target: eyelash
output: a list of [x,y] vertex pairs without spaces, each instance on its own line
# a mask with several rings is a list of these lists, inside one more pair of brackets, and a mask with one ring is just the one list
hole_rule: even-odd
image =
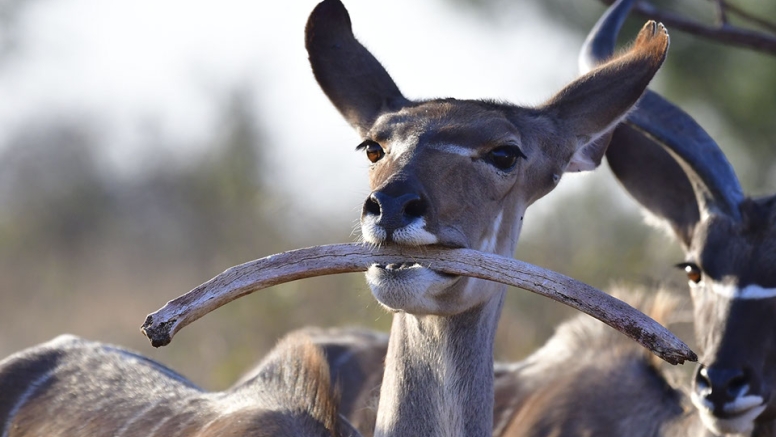
[[357,146],[356,149],[358,151],[365,151],[367,158],[370,162],[375,163],[381,159],[385,156],[385,152],[380,144],[372,140],[367,139]]
[[509,171],[515,167],[519,158],[527,159],[527,157],[520,148],[514,145],[505,145],[494,148],[484,156],[485,161],[502,171]]
[[698,265],[694,263],[688,262],[676,264],[676,267],[684,271],[690,281],[697,284],[702,281],[703,275],[702,271]]

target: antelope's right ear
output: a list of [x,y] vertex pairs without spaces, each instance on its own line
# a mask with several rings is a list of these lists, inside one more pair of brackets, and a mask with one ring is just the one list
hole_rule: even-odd
[[308,20],[306,27],[306,47],[314,75],[321,88],[345,119],[361,134],[369,130],[379,115],[387,110],[398,110],[409,102],[401,93],[385,69],[369,51],[357,41],[352,32],[350,17],[346,9],[339,0],[324,0],[315,7]]

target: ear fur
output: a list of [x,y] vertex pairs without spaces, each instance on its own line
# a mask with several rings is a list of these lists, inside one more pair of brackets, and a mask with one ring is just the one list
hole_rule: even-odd
[[314,76],[324,92],[347,121],[362,134],[370,129],[377,117],[386,110],[397,110],[410,102],[401,93],[385,69],[367,49],[357,41],[352,32],[350,17],[346,9],[339,0],[324,0],[315,7],[308,20],[305,31],[307,49]]
[[571,160],[565,170],[565,172],[574,172],[591,171],[599,166],[606,151],[611,138],[611,131],[596,140],[581,146],[573,153]]
[[570,137],[572,146],[571,159],[565,171],[577,171],[590,170],[598,166],[606,149],[608,133],[623,119],[642,95],[665,59],[669,43],[668,35],[664,27],[650,20],[641,30],[632,48],[577,79],[566,87],[540,108],[557,120],[566,137]]

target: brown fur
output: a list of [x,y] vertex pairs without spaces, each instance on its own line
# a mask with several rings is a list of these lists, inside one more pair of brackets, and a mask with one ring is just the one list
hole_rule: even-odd
[[[454,247],[469,247],[509,256],[514,253],[525,208],[554,188],[563,172],[589,170],[599,164],[604,149],[595,140],[603,136],[628,113],[664,60],[669,40],[664,28],[652,22],[643,28],[632,50],[570,84],[545,104],[535,108],[448,99],[412,103],[402,95],[382,66],[353,36],[348,13],[338,0],[323,0],[308,19],[305,41],[314,75],[331,102],[366,141],[381,141],[385,159],[372,162],[370,183],[373,193],[365,204],[362,224],[370,218],[373,234],[364,239],[374,244],[437,244]],[[322,361],[305,347],[283,345],[264,362],[255,377],[223,393],[206,393],[154,362],[102,345],[75,340],[66,345],[46,345],[23,354],[22,360],[48,348],[64,354],[55,367],[50,385],[33,387],[12,421],[14,435],[111,435],[136,431],[122,428],[130,419],[148,435],[225,435],[244,433],[330,436],[348,424],[335,418],[336,406]],[[383,305],[396,311],[388,350],[377,425],[378,435],[424,435],[482,437],[490,434],[493,397],[492,346],[506,287],[471,278],[435,280],[440,291],[407,280],[402,291],[396,282],[381,288],[380,281],[372,282],[373,293]],[[501,147],[519,148],[520,161],[504,166],[495,164]],[[13,357],[7,370],[11,377],[34,382],[40,375],[10,370],[18,361]],[[412,198],[412,208],[398,200]],[[378,196],[388,203],[376,206]],[[391,203],[391,212],[381,209]]]
[[[514,253],[526,207],[552,190],[564,172],[590,170],[599,165],[604,149],[597,140],[605,136],[629,111],[663,62],[668,45],[668,35],[660,24],[650,23],[642,29],[637,43],[626,54],[575,80],[544,104],[531,108],[502,103],[449,99],[438,99],[414,102],[406,99],[380,63],[352,34],[350,16],[338,0],[323,0],[312,13],[306,27],[306,45],[314,76],[331,102],[360,135],[370,163],[370,194],[363,204],[361,222],[363,240],[371,244],[428,245],[468,248],[509,256]],[[383,306],[394,312],[377,417],[376,434],[382,436],[410,435],[483,437],[491,434],[493,397],[493,341],[506,287],[473,278],[450,278],[434,273],[431,268],[372,265],[366,275],[373,294]],[[505,165],[503,154],[511,156]]]
[[[683,393],[673,388],[649,352],[617,332],[589,317],[580,316],[562,324],[545,346],[520,363],[498,373],[496,384],[497,405],[505,406],[495,412],[494,435],[505,436],[647,436],[658,435],[666,422],[681,422],[687,408]],[[660,322],[675,317],[680,301],[670,294],[659,293],[653,297],[643,291],[619,296]]]
[[[328,366],[321,350],[301,333],[284,338],[259,367],[254,377],[226,391],[213,393],[203,391],[170,370],[139,355],[111,346],[87,341],[73,337],[62,337],[12,356],[0,363],[0,393],[8,393],[9,381],[17,381],[14,398],[3,396],[4,401],[17,407],[6,409],[0,423],[7,424],[8,437],[49,436],[157,436],[161,437],[190,436],[311,436],[322,437],[355,436],[356,432],[339,415],[339,396],[330,383]],[[31,381],[43,381],[37,385],[30,385]]]
[[[561,325],[547,345],[521,363],[497,363],[494,371],[495,401],[493,423],[493,436],[620,436],[681,435],[682,430],[702,430],[681,387],[682,375],[673,367],[668,367],[647,350],[600,322],[587,316],[579,316]],[[366,437],[374,433],[374,414],[369,405],[375,405],[379,391],[380,369],[386,345],[384,337],[378,334],[365,335],[362,330],[355,330],[358,342],[349,341],[353,336],[346,330],[336,330],[316,340],[323,348],[341,351],[336,357],[328,357],[331,366],[334,358],[344,368],[372,369],[372,373],[348,380],[342,387],[344,396],[359,400],[361,406],[342,412]],[[614,294],[665,325],[688,321],[687,301],[669,292],[628,291],[618,288]],[[344,355],[349,357],[349,363],[339,359]]]

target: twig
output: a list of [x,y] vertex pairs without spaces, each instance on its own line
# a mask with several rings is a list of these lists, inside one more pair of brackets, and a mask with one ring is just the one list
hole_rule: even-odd
[[[776,35],[754,30],[744,29],[727,24],[720,26],[710,26],[674,13],[660,10],[646,0],[641,0],[632,8],[636,13],[643,17],[661,22],[670,30],[678,30],[706,38],[713,41],[754,50],[776,56]],[[770,29],[772,25],[765,20],[757,19],[759,23]],[[614,0],[600,0],[605,4],[610,5]],[[734,10],[727,3],[728,11]],[[748,17],[750,15],[744,12]]]
[[273,285],[309,277],[367,270],[371,264],[386,264],[410,261],[426,266],[433,265],[434,270],[455,275],[476,277],[519,287],[553,299],[593,316],[635,340],[668,362],[674,364],[697,359],[696,355],[667,329],[625,303],[588,285],[555,272],[512,259],[466,249],[383,247],[375,248],[357,244],[340,244],[302,249],[281,253],[233,267],[187,293],[167,303],[164,307],[148,316],[141,329],[155,347],[166,345],[180,329],[217,308],[240,297]]
[[715,6],[715,11],[717,16],[718,24],[721,28],[728,24],[727,13],[727,6],[724,0],[712,0]]
[[735,5],[725,2],[725,7],[728,13],[732,13],[740,18],[753,24],[761,27],[773,33],[776,33],[776,23],[772,22],[756,16],[746,11]]

